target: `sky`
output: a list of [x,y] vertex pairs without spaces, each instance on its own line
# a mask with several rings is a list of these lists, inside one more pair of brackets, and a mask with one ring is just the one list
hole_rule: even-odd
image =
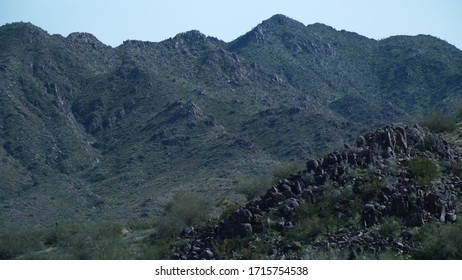
[[373,1],[359,0],[340,1],[328,0],[321,1],[299,0],[192,0],[188,1],[172,0],[71,0],[0,0],[0,25],[20,21],[29,22],[40,27],[51,34],[59,34],[66,36],[73,32],[90,32],[105,44],[115,47],[128,39],[158,42],[173,37],[179,33],[195,29],[207,35],[229,42],[244,34],[263,21],[275,14],[283,14],[306,25],[318,22],[331,26],[338,30],[352,31],[370,38],[381,39],[396,35],[411,35],[426,34],[435,36],[446,41],[462,50],[462,0],[377,0]]

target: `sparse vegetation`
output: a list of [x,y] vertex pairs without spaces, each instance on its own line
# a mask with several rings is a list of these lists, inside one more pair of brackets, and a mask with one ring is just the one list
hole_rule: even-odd
[[121,226],[116,224],[108,223],[90,223],[88,224],[64,224],[48,229],[33,230],[19,229],[6,233],[0,234],[0,259],[66,259],[120,259],[131,258],[127,244],[123,244],[121,237]]
[[333,233],[342,227],[357,226],[359,223],[362,206],[361,200],[354,196],[351,190],[347,190],[341,191],[330,186],[321,198],[313,203],[306,201],[300,205],[300,209],[296,211],[299,223],[294,230],[287,233],[290,240],[298,240],[306,242],[315,240],[318,236]]
[[461,122],[462,120],[462,100],[460,100],[456,102],[455,108],[456,112],[456,116],[459,122]]
[[436,133],[449,132],[453,131],[456,127],[456,121],[449,116],[448,116],[438,111],[434,111],[432,112],[431,112],[422,119],[420,123],[422,126],[427,128],[431,131]]
[[245,180],[239,184],[236,188],[236,191],[241,194],[245,196],[247,200],[251,200],[258,197],[259,196],[263,195],[266,191],[271,185],[272,183],[272,179],[268,176],[264,176],[258,179],[249,179]]
[[434,161],[420,157],[421,158],[416,158],[409,161],[409,167],[411,171],[416,178],[416,182],[427,187],[431,185],[431,181],[440,177],[441,176],[441,172],[440,168]]
[[277,184],[279,180],[286,178],[290,175],[292,174],[296,174],[302,170],[304,169],[304,167],[302,163],[296,162],[290,162],[286,163],[280,163],[273,167],[272,174],[272,185]]
[[399,240],[401,236],[402,230],[402,224],[400,220],[395,217],[387,217],[380,225],[376,226],[378,232],[383,236],[391,237],[397,239],[395,240]]
[[462,235],[460,234],[462,230],[462,224],[458,223],[454,225],[450,224],[430,223],[421,228],[414,239],[422,244],[422,248],[413,254],[413,258],[418,259],[447,260],[458,260],[462,259]]
[[249,179],[242,182],[237,186],[236,191],[241,194],[245,196],[247,200],[251,200],[258,197],[262,195],[272,186],[278,183],[278,181],[287,177],[291,174],[295,174],[303,169],[302,165],[298,163],[281,163],[274,166],[270,174],[266,174],[256,179],[254,178]]
[[159,219],[159,222],[157,228],[159,236],[163,237],[178,234],[184,227],[199,224],[204,221],[209,217],[211,207],[210,202],[203,197],[193,193],[183,192],[176,192],[168,204],[165,210],[165,215]]

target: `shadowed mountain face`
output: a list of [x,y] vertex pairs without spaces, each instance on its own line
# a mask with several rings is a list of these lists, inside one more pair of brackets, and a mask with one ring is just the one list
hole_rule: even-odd
[[31,24],[17,23],[0,27],[0,196],[1,222],[7,226],[48,225],[56,220],[75,221],[100,219],[119,220],[157,217],[175,191],[195,192],[213,201],[227,197],[236,197],[235,187],[242,180],[263,176],[277,163],[291,161],[297,162],[329,151],[351,141],[361,133],[389,122],[414,120],[423,113],[436,109],[451,112],[453,103],[462,96],[462,51],[432,36],[398,36],[378,41],[320,24],[306,26],[282,15],[276,15],[229,44],[191,30],[159,43],[127,41],[116,48],[107,47],[88,33],[74,33],[66,37],[51,34]]

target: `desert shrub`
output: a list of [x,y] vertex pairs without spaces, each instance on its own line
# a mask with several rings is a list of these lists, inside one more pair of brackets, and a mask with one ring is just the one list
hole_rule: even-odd
[[156,238],[155,240],[151,240],[151,242],[144,243],[140,248],[140,252],[137,256],[137,259],[148,260],[153,260],[168,259],[170,255],[171,251],[172,242],[173,242],[171,238],[164,237],[162,238]]
[[349,190],[345,190],[341,191],[330,186],[325,192],[323,196],[313,203],[306,201],[301,203],[296,215],[298,223],[295,230],[288,232],[289,239],[303,241],[313,241],[319,235],[332,233],[343,227],[357,226],[361,217],[362,203],[361,199],[357,197]]
[[211,205],[208,200],[203,197],[196,194],[179,191],[175,194],[167,205],[163,216],[157,220],[154,226],[155,231],[143,245],[140,249],[140,252],[137,256],[138,259],[164,259],[169,257],[172,246],[180,247],[182,245],[177,242],[186,242],[184,241],[176,241],[175,237],[181,233],[181,230],[188,226],[195,226],[203,224],[208,217],[211,209]]
[[460,101],[457,101],[455,106],[456,114],[457,117],[459,121],[462,121],[462,100],[458,100]]
[[458,260],[462,259],[462,236],[460,233],[462,230],[462,224],[449,224],[431,223],[421,228],[415,238],[421,245],[421,249],[417,251],[413,254],[413,258],[418,259],[430,259],[437,260],[458,259]]
[[258,197],[262,195],[271,187],[272,181],[271,177],[268,175],[269,176],[265,176],[258,179],[253,179],[245,180],[238,185],[236,189],[237,192],[245,196],[247,200],[251,200]]
[[199,224],[207,219],[208,217],[211,204],[204,198],[193,193],[177,192],[165,208],[165,214],[159,221],[157,226],[158,234],[161,236],[169,236],[177,234],[185,227]]
[[420,157],[409,161],[409,166],[410,170],[414,175],[416,179],[416,182],[420,184],[425,186],[429,186],[432,180],[439,178],[441,175],[441,171],[438,165],[434,161]]
[[[363,202],[368,202],[375,199],[377,195],[381,189],[384,185],[384,181],[379,179],[374,175],[376,170],[375,168],[357,168],[348,173],[347,179],[352,181],[353,187],[352,188],[353,192],[358,196],[353,195],[353,198],[361,198]],[[356,178],[360,178],[362,179],[356,182],[353,182]],[[362,182],[360,184],[357,182]]]
[[431,112],[422,119],[420,123],[422,126],[427,128],[431,131],[437,133],[453,131],[455,129],[456,125],[456,124],[455,120],[448,116],[443,114],[443,113],[436,111],[432,111],[434,112]]
[[117,224],[105,222],[94,222],[85,224],[63,224],[56,227],[45,232],[43,239],[45,245],[59,249],[61,254],[55,257],[61,259],[123,259],[127,257],[127,251],[120,238],[121,226]]
[[382,236],[387,237],[393,237],[397,239],[399,239],[401,235],[402,230],[402,226],[400,221],[395,217],[388,217],[384,219],[383,223],[377,226],[377,230]]
[[363,201],[364,202],[368,202],[375,199],[377,195],[383,186],[384,184],[383,182],[374,178],[371,178],[362,184],[354,187],[353,190],[360,195]]
[[[126,248],[120,239],[120,233],[121,227],[116,224],[99,222],[101,223],[75,224],[61,224],[55,227],[46,229],[28,229],[12,230],[0,236],[0,259],[13,259],[13,258],[26,259],[124,259],[128,257]],[[53,254],[46,254],[42,251],[46,249],[53,249]]]
[[302,170],[303,166],[297,163],[280,163],[273,166],[272,173],[263,175],[259,178],[254,178],[243,181],[236,189],[237,192],[244,195],[248,201],[258,197],[262,195],[272,186],[278,183],[279,180],[286,178],[292,174],[296,173],[301,170]]
[[373,168],[363,168],[359,167],[349,172],[347,176],[348,179],[351,179],[359,177],[368,177],[376,170]]
[[281,163],[274,166],[272,172],[272,184],[276,184],[280,180],[286,178],[291,174],[295,174],[300,171],[304,168],[303,164],[295,162],[289,162],[291,163],[286,162],[288,163]]
[[0,233],[0,259],[14,259],[22,255],[27,254],[34,251],[43,249],[43,245],[41,241],[41,235],[38,230],[30,229],[12,229],[7,232]]
[[154,227],[154,223],[150,221],[138,220],[132,220],[127,223],[127,227],[131,230],[143,230],[150,229]]
[[240,207],[238,204],[233,204],[235,203],[227,205],[225,210],[224,210],[220,216],[220,220],[228,217],[237,211]]
[[462,162],[460,162],[456,160],[451,160],[449,163],[444,166],[444,171],[447,175],[448,174],[455,176],[460,177],[462,176]]
[[[238,257],[242,257],[242,251],[243,251],[248,247],[249,243],[249,238],[247,237],[237,237],[229,239],[225,239],[221,241],[215,239],[212,243],[213,248],[217,251],[221,253],[225,259],[230,259]],[[239,252],[239,254],[236,253]]]

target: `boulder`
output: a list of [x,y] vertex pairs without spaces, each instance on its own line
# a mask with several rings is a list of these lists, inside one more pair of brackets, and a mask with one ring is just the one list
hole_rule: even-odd
[[203,259],[208,260],[212,260],[214,256],[213,252],[209,249],[204,250],[200,255],[200,258]]
[[319,166],[319,164],[317,160],[313,159],[309,159],[306,163],[306,168],[307,172],[312,172],[316,170]]
[[392,197],[391,208],[391,214],[399,217],[403,217],[407,215],[408,211],[408,203],[404,197],[400,196],[394,196]]

